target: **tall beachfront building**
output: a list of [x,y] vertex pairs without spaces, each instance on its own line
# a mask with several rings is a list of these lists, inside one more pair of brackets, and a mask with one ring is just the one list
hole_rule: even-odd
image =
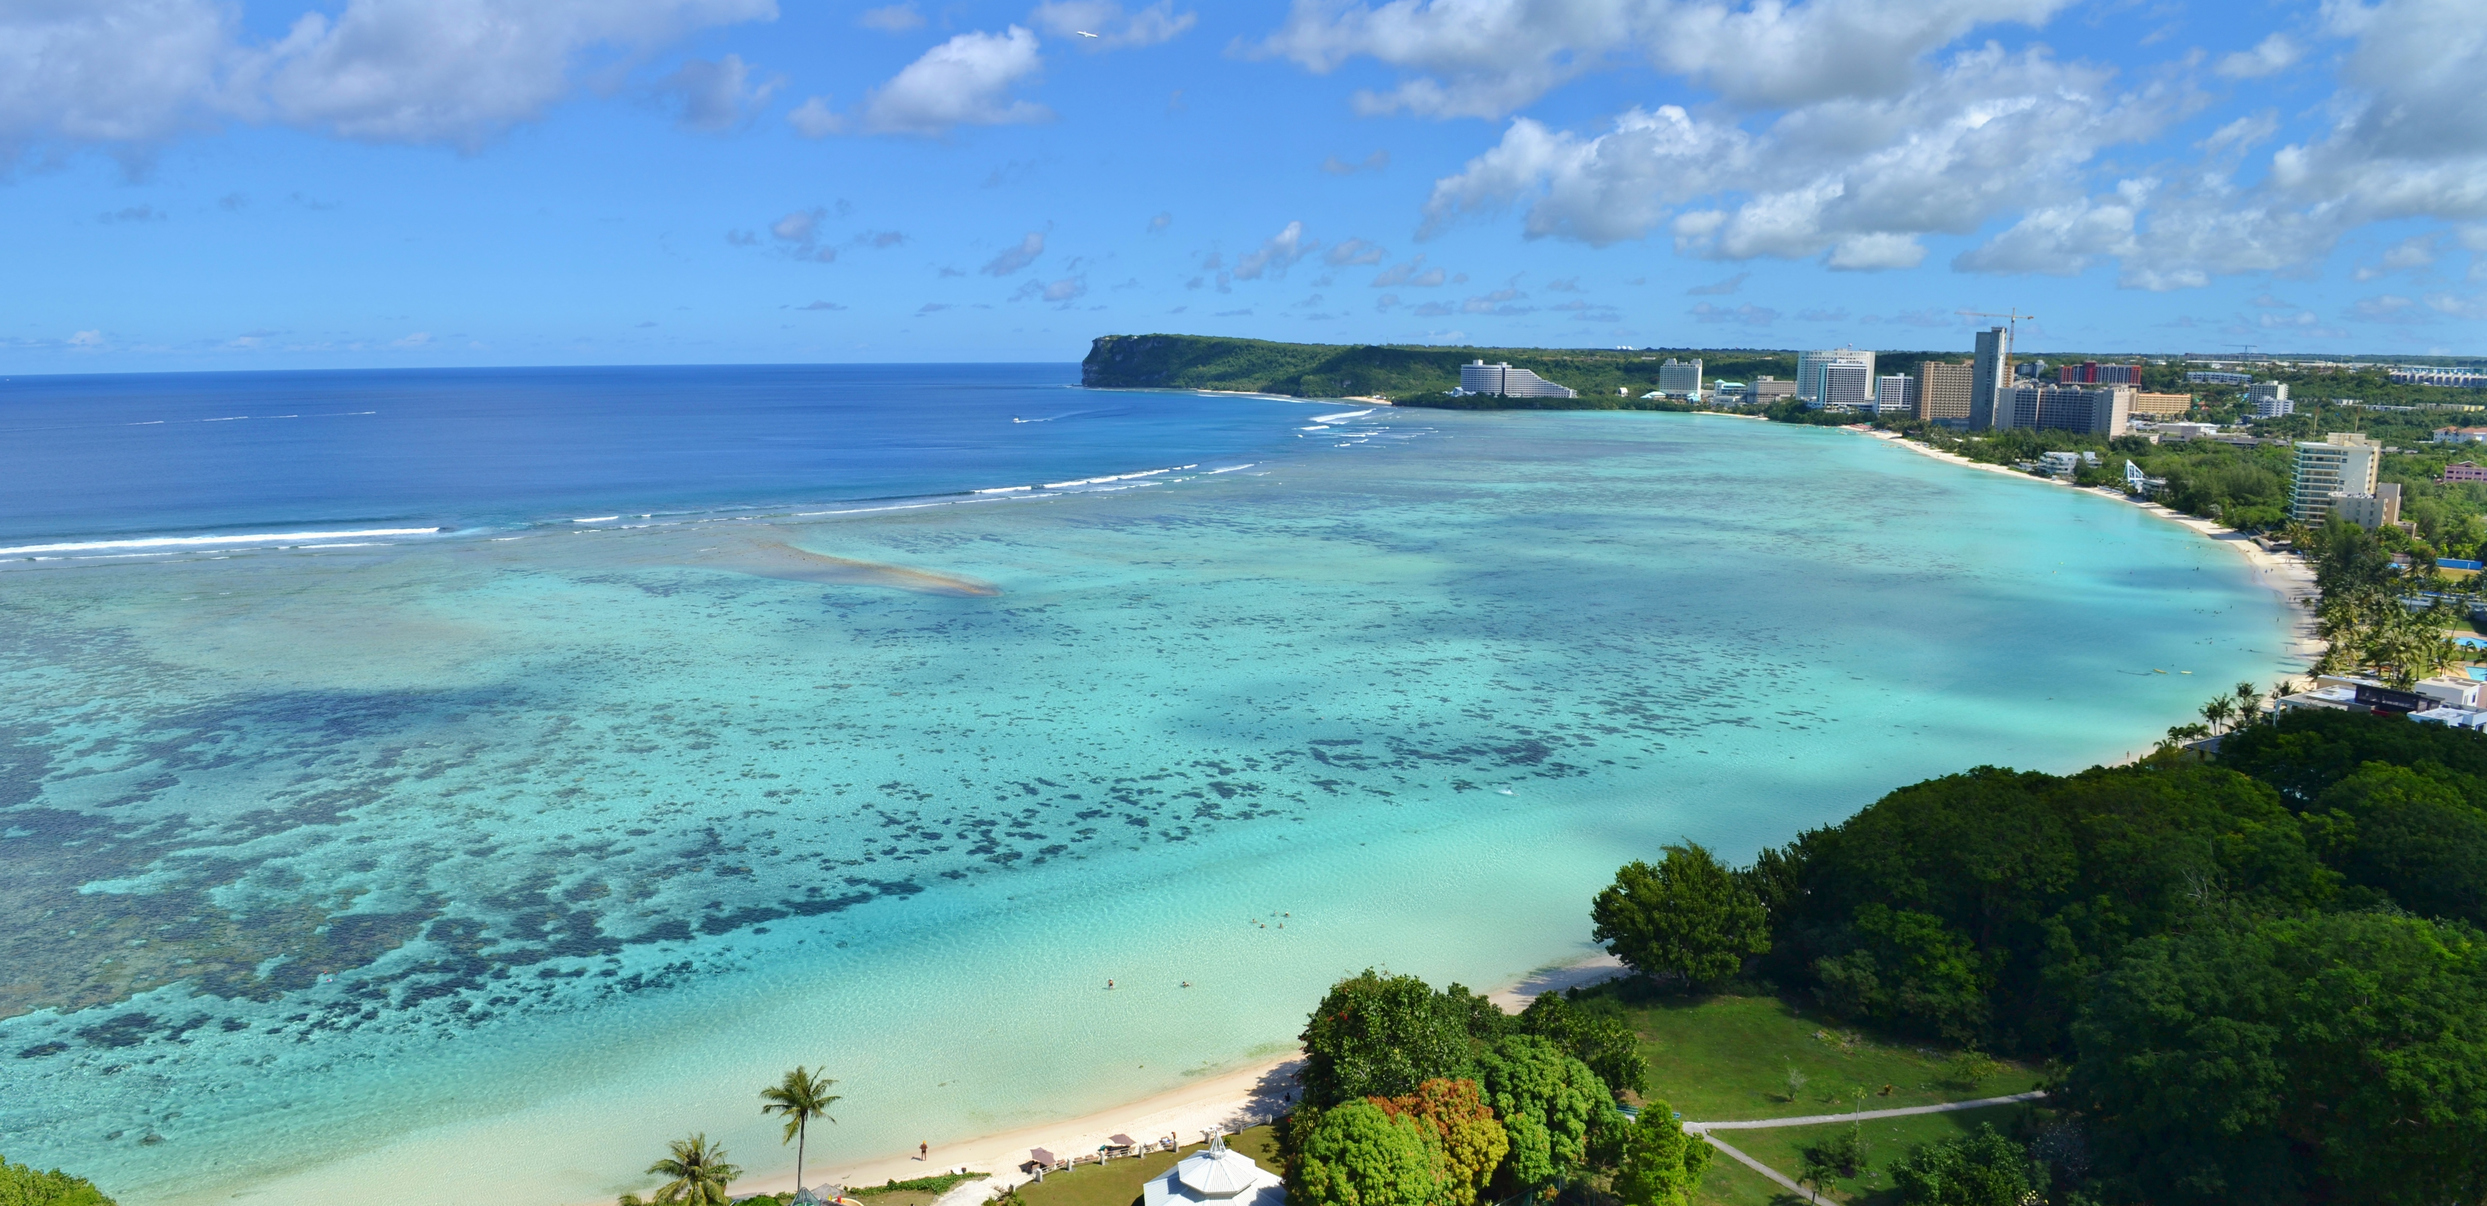
[[1660,365],[1658,373],[1658,389],[1661,394],[1669,396],[1696,397],[1702,392],[1703,362],[1699,357],[1686,362],[1670,357]]
[[2375,497],[2381,449],[2369,436],[2357,433],[2328,433],[2322,442],[2304,441],[2295,444],[2295,463],[2291,493],[2290,516],[2294,520],[2312,525],[2324,523],[2341,497]]
[[1996,392],[1994,427],[2033,430],[2062,430],[2114,437],[2127,434],[2134,390],[2130,385],[2067,386],[2031,380],[2010,385]]
[[1878,414],[1913,414],[1915,407],[1915,378],[1902,374],[1887,374],[1875,378],[1874,401],[1875,409]]
[[1970,362],[1924,361],[1918,366],[1914,391],[1914,418],[1931,421],[1967,421],[1972,415],[1974,369]]
[[1861,405],[1871,400],[1875,353],[1847,347],[1802,353],[1798,361],[1797,397],[1817,407],[1830,404]]
[[1999,424],[1997,414],[1997,393],[2010,383],[2010,333],[2008,328],[1997,327],[1978,333],[1976,337],[1971,392],[1970,428],[1981,430],[2009,424]]
[[1461,391],[1468,394],[1520,397],[1550,397],[1571,398],[1577,396],[1576,390],[1544,380],[1532,371],[1513,367],[1506,362],[1490,365],[1479,359],[1461,367]]

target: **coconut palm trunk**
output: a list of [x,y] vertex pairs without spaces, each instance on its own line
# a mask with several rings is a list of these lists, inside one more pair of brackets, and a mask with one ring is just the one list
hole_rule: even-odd
[[803,1192],[803,1174],[808,1136],[808,1120],[822,1118],[834,1124],[836,1120],[827,1113],[828,1108],[842,1098],[827,1091],[836,1081],[800,1066],[786,1073],[780,1084],[762,1089],[763,1114],[781,1114],[786,1120],[783,1140],[797,1143],[796,1191]]

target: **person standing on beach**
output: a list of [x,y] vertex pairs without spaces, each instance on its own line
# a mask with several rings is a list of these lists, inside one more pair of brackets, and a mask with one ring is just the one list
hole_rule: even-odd
[[929,1146],[927,1142],[919,1142],[919,1162],[928,1161],[929,1151]]

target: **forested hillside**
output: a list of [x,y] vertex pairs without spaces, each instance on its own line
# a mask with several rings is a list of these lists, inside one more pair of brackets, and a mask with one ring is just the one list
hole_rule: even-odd
[[1702,357],[1709,378],[1745,379],[1762,373],[1792,380],[1795,370],[1794,354],[1753,350],[1567,350],[1390,345],[1317,345],[1203,336],[1155,334],[1099,337],[1083,363],[1083,384],[1093,387],[1236,390],[1300,397],[1380,396],[1395,401],[1432,400],[1458,384],[1458,366],[1479,358],[1526,368],[1581,393],[1578,399],[1497,399],[1476,401],[1510,405],[1569,408],[1644,407],[1638,396],[1657,388],[1658,368],[1668,356]]

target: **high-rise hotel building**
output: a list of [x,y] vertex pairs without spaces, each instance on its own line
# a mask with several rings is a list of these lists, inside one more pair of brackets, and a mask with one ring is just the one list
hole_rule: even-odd
[[1872,400],[1875,353],[1848,347],[1830,350],[1805,352],[1800,355],[1796,387],[1798,398],[1818,408],[1827,405],[1862,405]]
[[1461,367],[1461,392],[1468,394],[1519,397],[1547,397],[1570,398],[1577,397],[1576,390],[1545,380],[1530,370],[1512,367],[1506,362],[1490,365],[1479,359]]
[[1931,421],[1967,421],[1972,415],[1974,368],[1969,362],[1924,361],[1918,366],[1914,396],[1914,418]]
[[2009,425],[2008,420],[2000,422],[1997,413],[1997,393],[2008,386],[2010,373],[2010,328],[1991,328],[1976,335],[1971,394],[1970,429],[1980,430]]
[[2328,433],[2322,442],[2302,441],[2295,444],[2295,462],[2289,516],[2294,520],[2311,525],[2322,525],[2342,498],[2376,496],[2381,447],[2372,439],[2361,433]]

